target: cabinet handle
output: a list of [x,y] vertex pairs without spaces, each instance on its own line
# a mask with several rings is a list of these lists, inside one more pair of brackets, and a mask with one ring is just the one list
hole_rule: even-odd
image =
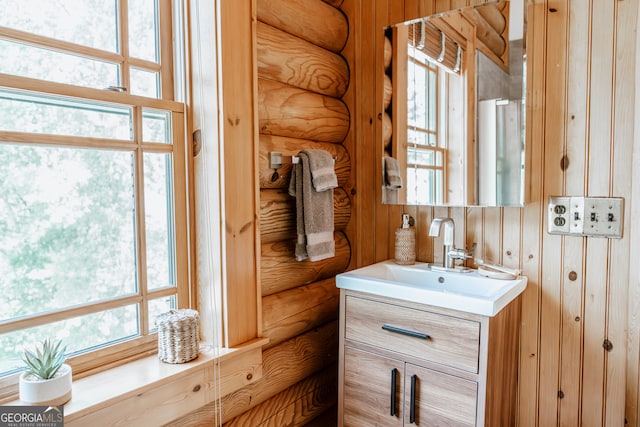
[[390,405],[390,414],[391,416],[395,416],[397,415],[396,406],[396,385],[398,369],[394,368],[391,371],[391,382]]
[[412,425],[415,421],[415,417],[416,395],[416,388],[417,374],[416,376],[415,374],[411,376],[410,393],[410,408],[409,421]]
[[408,330],[385,324],[385,325],[382,326],[382,329],[387,331],[401,334],[417,338],[426,339],[430,339],[429,335],[424,333]]

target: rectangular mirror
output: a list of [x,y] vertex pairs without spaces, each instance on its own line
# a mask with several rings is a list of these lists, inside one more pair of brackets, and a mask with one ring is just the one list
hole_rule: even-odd
[[525,127],[526,123],[525,92],[526,57],[525,48],[526,33],[524,0],[503,0],[469,7],[426,17],[385,28],[385,65],[382,127],[383,141],[383,204],[458,206],[524,206]]

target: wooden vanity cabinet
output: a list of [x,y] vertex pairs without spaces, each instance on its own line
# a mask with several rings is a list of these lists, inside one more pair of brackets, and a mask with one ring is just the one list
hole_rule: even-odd
[[519,298],[515,300],[493,317],[476,315],[341,289],[340,321],[339,392],[339,426],[506,426],[515,425],[519,318],[520,314]]

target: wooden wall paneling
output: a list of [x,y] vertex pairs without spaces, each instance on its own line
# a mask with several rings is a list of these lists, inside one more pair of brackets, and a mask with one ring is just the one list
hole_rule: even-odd
[[386,8],[380,11],[386,19],[384,26],[388,26],[403,22],[405,21],[405,8],[404,1],[382,0],[376,0],[376,4],[380,7]]
[[468,5],[468,1],[466,0],[450,0],[451,2],[451,10],[460,8],[465,7]]
[[[365,232],[365,240],[360,243],[371,249],[370,258],[360,266],[395,257],[392,250],[394,239],[391,234],[394,227],[391,211],[395,208],[390,205],[382,205],[381,201],[383,197],[383,178],[380,172],[384,154],[381,142],[383,141],[385,133],[384,119],[386,116],[383,105],[384,89],[381,78],[385,73],[384,46],[384,29],[389,22],[388,11],[388,0],[375,1],[374,7],[362,9],[362,19],[368,24],[363,26],[363,38],[361,44],[363,49],[361,66],[365,70],[373,70],[373,73],[366,73],[360,74],[364,97],[372,96],[368,102],[363,103],[368,115],[370,123],[374,123],[372,138],[358,155],[359,164],[362,173],[359,177],[364,187],[372,187],[372,176],[374,186],[369,211],[361,217],[363,221],[372,221],[373,228]],[[399,98],[396,96],[391,99],[392,104],[397,103]],[[391,134],[392,141],[397,141],[399,136]],[[395,127],[392,122],[391,129]],[[363,191],[372,191],[367,189]]]
[[483,208],[484,215],[483,222],[483,256],[485,260],[499,264],[502,263],[502,241],[503,237],[502,230],[502,216],[503,208],[495,207]]
[[335,285],[334,277],[323,280],[289,290],[263,297],[263,336],[270,339],[269,348],[291,337],[296,336],[337,318],[339,302],[339,290]]
[[[335,159],[334,169],[338,180],[338,184],[343,187],[348,186],[350,182],[351,160],[347,149],[341,143],[318,142],[310,140],[273,135],[267,135],[261,134],[259,137],[260,142],[259,151],[259,183],[261,189],[288,189],[290,178],[290,174],[292,167],[291,159],[285,157],[296,155],[302,150],[307,149],[319,149],[329,152]],[[282,166],[276,170],[270,168],[270,152],[280,152],[284,157]]]
[[538,425],[540,328],[541,284],[541,242],[545,232],[543,222],[546,205],[543,196],[543,180],[538,177],[544,177],[544,163],[545,93],[543,89],[545,85],[546,55],[546,4],[542,2],[527,2],[527,50],[528,64],[526,88],[528,125],[526,131],[526,184],[525,195],[527,202],[523,210],[523,219],[521,249],[522,271],[528,278],[527,287],[522,295],[522,317],[520,335],[520,349],[518,415],[518,425],[522,427],[533,427]]
[[[477,245],[475,252],[475,257],[481,259],[485,259],[484,238],[484,230],[483,225],[484,209],[477,207],[470,207],[466,209],[465,226],[467,236],[466,241],[472,244],[474,241]],[[434,251],[434,258],[436,251]]]
[[340,53],[348,38],[349,28],[346,17],[337,9],[319,0],[272,0],[266,1],[262,0],[257,2],[257,16],[259,20],[331,51]]
[[[261,191],[260,201],[261,243],[270,243],[296,239],[295,200],[290,196],[286,190],[280,189],[266,189]],[[333,193],[334,199],[334,229],[337,231],[345,231],[349,222],[351,215],[351,203],[347,194],[343,188],[336,188]]]
[[271,135],[277,135],[295,138],[338,143],[343,141],[349,129],[350,122],[348,109],[342,101],[332,97],[321,95],[274,81],[258,78],[258,102],[259,124],[260,133]]
[[433,6],[433,13],[439,13],[448,11],[453,9],[453,4],[452,0],[432,0]]
[[[545,207],[549,196],[563,194],[564,175],[560,165],[565,149],[565,140],[564,123],[566,102],[565,98],[566,88],[566,66],[568,7],[566,1],[548,1],[547,6],[547,40],[553,40],[553,45],[546,51],[545,120],[545,142],[543,188],[543,203]],[[558,423],[560,347],[561,290],[562,272],[561,268],[563,240],[562,236],[547,234],[546,227],[540,230],[543,234],[542,268],[542,276],[541,280],[542,294],[540,318],[540,368],[539,422],[540,426],[554,425]]]
[[296,261],[294,253],[295,241],[290,241],[262,244],[262,252],[261,263],[263,268],[261,286],[263,296],[279,292],[316,281],[332,277],[339,273],[344,271],[349,263],[351,253],[349,241],[342,232],[335,232],[334,236],[335,244],[335,257],[313,262],[308,260],[302,261]]
[[508,267],[520,270],[522,269],[521,260],[522,260],[521,249],[521,244],[523,237],[523,223],[522,225],[523,212],[522,208],[509,207],[502,210],[502,214],[503,218],[501,226],[502,240],[501,263]]
[[[638,426],[640,421],[639,389],[640,383],[639,370],[640,356],[640,263],[631,261],[629,266],[627,326],[626,403],[626,417],[629,426]],[[625,200],[625,234],[630,237],[630,250],[629,254],[630,260],[636,260],[640,259],[640,229],[637,225],[640,214],[640,168],[633,167],[630,174],[632,187],[632,191],[629,198]],[[633,122],[640,123],[640,93],[637,89],[637,78],[640,67],[640,45],[636,32],[635,58],[634,69],[636,77],[634,81],[636,85]],[[633,166],[640,164],[640,135],[635,131],[633,137],[633,148],[630,156]],[[637,9],[634,14],[625,9],[619,9],[620,13],[629,13],[631,19],[636,16],[636,28],[640,20],[640,14]],[[616,189],[618,178],[614,178],[614,190]],[[619,99],[616,98],[616,110],[618,110]],[[620,118],[626,117],[625,113],[621,113]],[[630,215],[628,221],[626,215]],[[623,52],[627,52],[626,47]]]
[[404,0],[404,9],[405,13],[404,20],[406,21],[415,19],[433,14],[435,12],[436,0]]
[[[335,402],[335,386],[337,379],[337,370],[335,364],[297,383],[291,387],[277,394],[227,423],[223,425],[227,427],[277,427],[286,426],[290,427],[303,426],[327,409],[333,406]],[[335,422],[335,418],[331,421]]]
[[323,48],[264,23],[257,22],[257,52],[258,72],[259,76],[291,85],[300,88],[336,98],[340,98],[346,90],[349,79],[349,69],[345,60],[338,54]]
[[418,261],[427,262],[433,262],[434,248],[433,239],[428,236],[429,227],[433,219],[433,208],[429,206],[419,206],[416,210],[415,220],[416,222],[415,226],[416,230],[416,257]]
[[[355,59],[358,48],[357,39],[357,33],[359,30],[356,26],[356,24],[350,16],[357,16],[358,3],[353,0],[340,1],[341,7],[341,13],[345,15],[348,29],[348,36],[340,55],[346,60],[349,67],[349,84],[346,91],[342,97],[342,101],[349,107],[349,113],[350,123],[349,130],[342,143],[351,159],[358,149],[356,147],[359,135],[359,120],[357,120],[356,96],[359,89],[354,81],[357,69]],[[358,208],[357,203],[354,203],[354,197],[357,193],[356,180],[357,167],[354,161],[349,161],[349,177],[347,183],[342,186],[351,199],[351,211],[350,220],[345,230],[345,233],[350,242],[357,242],[358,232]],[[352,253],[348,268],[352,268],[357,262],[357,256],[358,245],[354,244],[351,246]]]
[[[613,110],[614,114],[611,140],[612,154],[610,195],[617,197],[624,197],[628,204],[632,199],[632,182],[633,168],[632,157],[634,141],[634,99],[627,94],[630,87],[634,87],[637,72],[635,68],[636,42],[633,37],[628,37],[636,26],[636,17],[638,13],[638,2],[615,3],[614,87]],[[610,284],[609,307],[607,314],[607,337],[614,345],[613,350],[607,353],[606,391],[605,396],[606,405],[605,425],[619,425],[625,423],[627,401],[635,402],[634,392],[630,393],[631,400],[626,398],[626,381],[629,377],[624,369],[629,346],[634,344],[627,331],[628,306],[630,283],[630,270],[631,260],[637,259],[630,256],[630,208],[626,206],[622,220],[626,230],[621,240],[615,239],[610,241],[609,263],[610,267],[609,280]],[[637,362],[634,367],[626,367],[634,373],[637,368]],[[637,387],[638,382],[632,380],[633,387]]]
[[[587,182],[587,196],[607,196],[610,192],[611,157],[611,134],[613,90],[612,84],[614,55],[612,39],[614,32],[615,4],[594,2],[590,27],[591,39],[590,78],[588,111],[589,117],[588,127],[589,139],[586,176]],[[606,322],[610,285],[608,275],[609,239],[587,238],[586,259],[594,261],[585,264],[585,314],[584,367],[582,414],[583,420],[600,420],[604,423],[606,415],[605,410],[606,364],[608,359],[602,344],[607,337]]]
[[225,188],[225,208],[224,223],[226,258],[226,299],[229,307],[244,307],[246,310],[230,310],[226,314],[229,327],[226,338],[226,346],[233,346],[256,337],[259,332],[260,314],[258,296],[253,287],[238,284],[259,284],[259,251],[256,215],[258,200],[256,181],[257,159],[257,130],[255,126],[257,116],[254,102],[256,98],[256,88],[253,82],[256,74],[255,51],[253,44],[255,31],[255,20],[246,18],[255,16],[255,3],[251,1],[240,3],[223,2],[220,9],[223,34],[228,35],[221,38],[222,61],[223,85],[224,143],[223,141]]
[[[639,389],[640,381],[640,263],[632,261],[629,266],[628,300],[627,321],[628,336],[627,340],[626,397],[626,417],[629,426],[638,426],[640,421]],[[630,260],[640,259],[640,227],[636,226],[640,215],[640,168],[633,167],[630,175],[632,187],[632,192],[629,199],[625,200],[625,215],[629,215],[629,222],[625,216],[624,233],[630,237]],[[636,90],[634,100],[634,112],[633,119],[634,123],[640,123],[640,93],[637,89],[637,78],[640,67],[640,45],[636,32],[635,59]],[[633,140],[633,149],[630,157],[634,166],[640,164],[640,135],[634,131]],[[640,13],[636,10],[636,27],[640,22]],[[617,185],[615,178],[613,186]]]
[[[564,240],[561,295],[562,300],[561,335],[560,388],[565,396],[559,400],[560,423],[564,425],[580,425],[581,415],[582,383],[583,371],[582,367],[583,355],[582,348],[584,329],[584,293],[583,254],[586,238],[566,236]],[[565,186],[563,195],[585,196],[585,165],[587,138],[586,132],[587,114],[587,106],[589,39],[589,9],[581,5],[567,4],[568,20],[567,82],[567,105],[565,122],[566,130],[566,154],[568,161],[568,167],[565,172]],[[570,280],[572,276],[576,276],[574,280]]]

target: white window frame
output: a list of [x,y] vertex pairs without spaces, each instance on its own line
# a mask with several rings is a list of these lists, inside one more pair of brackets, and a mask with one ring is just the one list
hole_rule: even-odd
[[[133,108],[133,139],[128,141],[0,131],[0,143],[16,143],[61,146],[116,149],[135,153],[137,172],[135,179],[138,259],[135,264],[145,266],[144,258],[146,254],[143,221],[144,215],[143,152],[172,153],[173,170],[176,272],[176,287],[164,288],[151,291],[147,289],[144,268],[138,268],[139,289],[137,294],[26,317],[0,321],[0,334],[135,303],[139,304],[140,336],[70,358],[67,362],[72,365],[75,379],[157,352],[157,339],[149,322],[146,302],[155,298],[176,295],[178,308],[192,307],[190,271],[188,189],[188,149],[185,136],[186,111],[184,103],[173,100],[183,95],[174,96],[174,60],[184,52],[184,46],[173,47],[172,20],[172,0],[159,0],[159,36],[169,43],[161,43],[160,64],[127,57],[127,43],[123,43],[119,55],[6,28],[0,28],[0,37],[97,59],[117,60],[122,66],[122,84],[127,88],[130,67],[161,72],[162,100],[132,95],[127,93],[89,88],[0,73],[0,87],[115,104]],[[142,142],[142,109],[149,109],[169,111],[171,119],[172,144]],[[14,399],[16,395],[17,374],[0,377],[0,404]],[[126,22],[126,10],[127,0],[119,0],[119,21]],[[120,40],[128,40],[126,25],[120,25]],[[183,13],[180,0],[176,0],[174,11],[177,17]],[[178,91],[184,91],[183,82],[176,82]],[[183,34],[177,34],[175,39],[182,42]],[[176,66],[179,76],[183,76],[180,67]],[[185,58],[177,58],[178,64]],[[182,30],[182,25],[174,25]]]

